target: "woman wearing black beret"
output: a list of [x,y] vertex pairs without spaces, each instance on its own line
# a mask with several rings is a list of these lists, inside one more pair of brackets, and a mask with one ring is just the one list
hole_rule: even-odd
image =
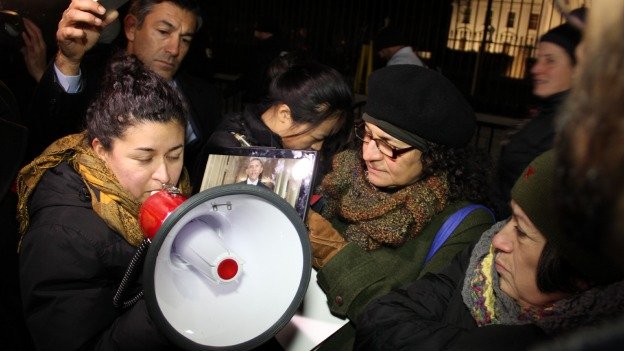
[[[330,311],[335,315],[355,321],[369,301],[427,272],[436,271],[448,264],[453,256],[478,238],[494,221],[487,207],[473,205],[485,203],[487,163],[478,159],[469,144],[475,129],[475,116],[469,104],[449,81],[436,72],[413,65],[395,65],[383,68],[373,73],[369,81],[369,93],[361,123],[356,126],[355,133],[360,142],[358,148],[341,152],[333,158],[333,171],[322,180],[319,192],[323,197],[324,206],[308,216],[314,266],[318,268],[317,281],[326,294]],[[321,345],[327,349],[352,348],[354,327],[350,322]]]

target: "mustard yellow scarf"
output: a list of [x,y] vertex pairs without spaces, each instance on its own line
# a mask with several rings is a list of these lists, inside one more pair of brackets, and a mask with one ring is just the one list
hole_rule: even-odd
[[[86,131],[64,137],[51,144],[43,153],[20,171],[17,180],[18,206],[17,208],[20,234],[25,235],[29,224],[28,201],[33,191],[45,172],[63,162],[68,162],[81,176],[90,191],[92,208],[106,223],[109,227],[124,237],[127,242],[134,246],[138,246],[143,239],[143,235],[138,224],[138,213],[141,204],[121,186],[115,176],[106,165],[95,153],[88,141]],[[186,170],[184,170],[179,183],[180,189],[184,195],[190,195],[190,184]]]

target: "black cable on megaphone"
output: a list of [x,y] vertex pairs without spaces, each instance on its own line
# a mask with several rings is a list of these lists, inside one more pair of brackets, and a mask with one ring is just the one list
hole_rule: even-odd
[[137,274],[137,268],[143,264],[148,249],[151,243],[151,239],[157,232],[165,218],[186,199],[181,193],[179,189],[173,186],[164,183],[161,190],[153,194],[140,206],[138,222],[145,237],[141,243],[137,248],[125,272],[121,282],[113,298],[113,307],[126,309],[132,306],[142,298],[144,294],[143,290],[137,293],[131,298],[124,301],[129,285],[136,280]]
[[142,265],[148,248],[151,241],[146,238],[141,242],[125,272],[121,282],[113,298],[113,304],[115,308],[119,308],[126,309],[132,306],[143,297],[143,290],[137,293],[131,298],[125,301],[123,301],[127,291],[129,284],[136,280],[137,272],[136,267]]

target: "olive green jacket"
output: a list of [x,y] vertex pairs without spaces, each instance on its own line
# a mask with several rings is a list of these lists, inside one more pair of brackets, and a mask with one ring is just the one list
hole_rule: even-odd
[[[450,205],[443,211],[435,216],[417,237],[409,240],[403,246],[396,248],[384,247],[367,252],[354,243],[349,243],[318,271],[317,280],[327,297],[327,302],[331,312],[338,317],[349,318],[352,322],[347,324],[322,344],[320,349],[335,350],[342,348],[351,350],[354,334],[354,324],[362,311],[371,300],[386,294],[392,289],[415,280],[427,272],[436,272],[448,264],[457,253],[477,240],[495,222],[490,212],[478,209],[470,213],[460,224],[427,264],[423,264],[436,234],[445,221],[454,213],[470,203],[461,201]],[[344,223],[333,221],[334,227],[341,232],[345,227]]]

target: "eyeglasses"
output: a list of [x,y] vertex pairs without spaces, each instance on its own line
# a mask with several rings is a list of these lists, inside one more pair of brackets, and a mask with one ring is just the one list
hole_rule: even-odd
[[386,156],[392,159],[396,159],[403,154],[415,149],[418,147],[412,146],[405,148],[399,149],[395,147],[390,145],[385,141],[381,139],[375,138],[365,129],[364,124],[359,124],[355,126],[355,134],[357,138],[361,140],[366,144],[374,140],[376,146],[381,153]]

